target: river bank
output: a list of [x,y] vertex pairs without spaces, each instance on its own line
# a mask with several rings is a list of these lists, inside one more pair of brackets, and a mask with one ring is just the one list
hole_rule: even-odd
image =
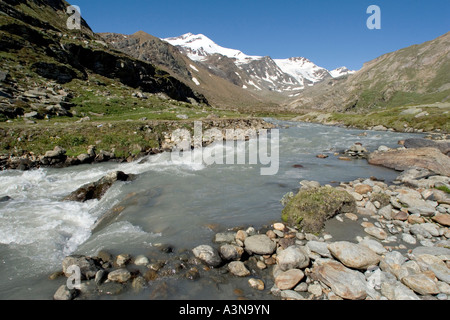
[[[197,281],[201,278],[208,278],[212,283],[224,281],[228,277],[241,279],[251,289],[265,294],[267,299],[306,300],[421,300],[448,300],[450,292],[450,194],[435,188],[449,185],[450,177],[435,175],[427,176],[410,170],[400,175],[393,186],[374,179],[361,179],[340,183],[338,187],[322,186],[316,181],[302,181],[300,190],[317,190],[322,187],[345,191],[353,197],[356,205],[354,212],[337,212],[324,225],[319,233],[309,233],[284,221],[275,222],[259,230],[252,227],[236,228],[215,234],[213,241],[182,252],[174,253],[174,247],[158,245],[159,257],[153,256],[122,254],[114,256],[103,250],[93,257],[79,255],[66,257],[62,264],[62,272],[54,273],[51,278],[73,275],[67,269],[74,264],[81,268],[82,282],[78,289],[69,290],[64,283],[55,292],[54,299],[97,299],[102,296],[117,296],[125,291],[140,292],[147,290],[150,299],[171,299],[171,289],[164,280],[171,278]],[[245,295],[236,287],[236,299],[255,299]],[[415,181],[418,187],[411,187],[411,181]],[[348,230],[344,236],[341,229]]]
[[[142,121],[103,122],[93,121],[65,124],[58,124],[54,126],[19,126],[0,128],[0,136],[2,140],[2,149],[11,151],[0,155],[0,170],[14,169],[23,170],[35,169],[42,167],[67,167],[77,165],[99,163],[110,161],[119,162],[132,162],[149,155],[170,151],[176,145],[171,133],[178,129],[184,129],[194,133],[194,121],[182,120],[177,121],[165,120],[155,120],[151,121],[141,120]],[[262,129],[272,129],[273,125],[259,118],[216,118],[211,119],[200,119],[203,130],[216,129],[222,131],[224,136],[227,129],[259,132]],[[203,146],[211,144],[214,139],[203,137]]]

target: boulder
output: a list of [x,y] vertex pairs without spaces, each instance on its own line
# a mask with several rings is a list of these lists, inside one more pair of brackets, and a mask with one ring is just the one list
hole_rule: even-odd
[[73,255],[67,257],[63,259],[62,265],[63,271],[66,277],[70,277],[74,273],[70,272],[70,267],[75,266],[80,268],[81,276],[82,279],[90,279],[95,278],[96,273],[100,268],[96,263],[96,261],[91,258],[79,255]]
[[293,288],[304,278],[304,274],[302,270],[296,269],[292,269],[282,272],[280,272],[275,278],[275,284],[279,289],[284,290],[289,290]]
[[228,269],[232,274],[240,277],[244,277],[250,275],[250,271],[248,270],[243,262],[239,261],[233,261],[228,264]]
[[380,165],[397,170],[402,171],[416,167],[426,169],[434,172],[439,175],[450,176],[450,158],[435,148],[418,148],[408,149],[392,150],[384,152],[375,151],[368,156],[368,163],[375,165]]
[[204,262],[208,265],[215,267],[219,266],[222,262],[222,261],[218,253],[211,246],[207,245],[201,245],[199,246],[198,246],[192,250],[195,256]]
[[377,265],[380,261],[380,257],[373,251],[368,247],[346,241],[338,241],[340,242],[335,242],[328,245],[328,248],[332,255],[346,266],[351,268],[360,269],[366,269],[371,266]]
[[109,173],[98,181],[84,185],[63,199],[66,201],[71,201],[84,202],[93,199],[100,199],[113,184],[117,181],[129,181],[133,179],[134,175],[124,173],[120,171],[115,171]]
[[408,138],[410,139],[405,139],[404,143],[404,147],[407,148],[421,148],[426,147],[435,148],[442,152],[443,154],[447,154],[450,153],[450,141],[436,141],[428,139],[418,138]]
[[282,212],[282,220],[303,229],[304,232],[317,233],[321,231],[324,226],[325,221],[332,218],[338,214],[356,211],[356,202],[353,196],[344,190],[327,186],[318,188],[302,189],[288,202]]
[[275,251],[276,247],[276,243],[272,240],[266,235],[256,235],[248,237],[244,240],[245,250],[251,253],[258,254],[262,255],[271,254]]
[[329,261],[317,266],[312,269],[312,275],[315,279],[324,283],[332,289],[335,294],[345,299],[356,300],[364,300],[367,296],[367,283],[363,274],[357,271],[352,270],[346,267],[342,264],[336,261]]
[[277,254],[276,260],[280,269],[284,271],[295,268],[305,268],[309,265],[310,261],[309,257],[303,249],[297,246],[291,246]]

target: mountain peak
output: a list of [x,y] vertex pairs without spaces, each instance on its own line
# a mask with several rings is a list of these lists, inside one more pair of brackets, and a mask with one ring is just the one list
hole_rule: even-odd
[[187,54],[189,58],[195,61],[202,61],[214,54],[220,54],[230,58],[235,59],[237,63],[246,63],[252,60],[260,59],[263,57],[255,56],[248,56],[239,50],[226,48],[217,44],[204,34],[197,34],[187,33],[180,36],[161,39],[175,46],[180,47]]

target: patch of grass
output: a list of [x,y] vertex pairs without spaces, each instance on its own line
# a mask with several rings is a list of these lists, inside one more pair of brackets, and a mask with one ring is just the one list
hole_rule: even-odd
[[345,191],[330,187],[320,187],[311,189],[301,190],[288,202],[282,212],[282,220],[303,229],[304,232],[319,233],[324,225],[325,221],[340,213],[353,212],[356,210],[356,204],[354,199],[350,194]]
[[442,186],[435,187],[435,189],[437,189],[443,191],[448,194],[450,194],[450,188],[444,185]]

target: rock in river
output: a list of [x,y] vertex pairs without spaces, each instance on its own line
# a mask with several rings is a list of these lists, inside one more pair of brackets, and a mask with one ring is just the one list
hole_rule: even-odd
[[192,251],[196,257],[203,261],[204,262],[208,265],[215,267],[220,265],[222,261],[218,253],[211,246],[207,245],[201,245],[196,247],[195,247]]
[[73,201],[84,202],[93,199],[100,199],[113,184],[117,181],[129,181],[133,179],[135,175],[129,175],[119,171],[108,173],[108,174],[99,180],[95,182],[84,185],[63,199],[69,201]]

